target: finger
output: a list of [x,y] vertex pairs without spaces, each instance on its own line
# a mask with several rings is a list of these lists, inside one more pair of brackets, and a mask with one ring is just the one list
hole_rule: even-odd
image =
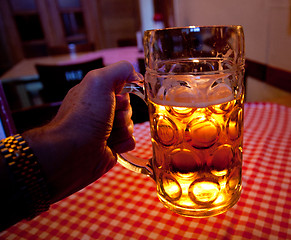
[[116,95],[116,105],[115,109],[118,110],[129,110],[127,109],[131,108],[130,102],[130,98],[128,93],[124,93],[126,94],[122,94]]
[[122,95],[116,95],[116,101],[115,114],[114,119],[113,128],[119,127],[123,127],[121,126],[132,124],[132,119],[131,121],[132,114],[132,110],[129,99],[129,94],[126,94]]
[[113,124],[113,128],[117,128],[128,125],[132,124],[132,118],[131,120],[132,115],[132,111],[131,106],[129,109],[125,110],[119,110],[115,112],[115,115]]
[[103,87],[115,92],[116,93],[120,93],[124,84],[127,82],[139,81],[143,80],[143,79],[142,75],[136,72],[133,67],[129,62],[125,61],[120,61],[120,62],[110,65],[104,68],[95,70],[94,74],[96,74],[96,77],[100,82],[101,80]]
[[114,128],[112,131],[107,143],[108,143],[108,146],[116,152],[119,153],[129,151],[135,148],[135,140],[133,136],[133,122],[132,124],[118,128]]
[[111,143],[116,143],[122,141],[131,137],[132,137],[133,133],[133,130],[134,126],[132,120],[130,120],[131,122],[129,124],[120,126],[121,127],[116,127],[112,129],[109,139]]
[[118,153],[122,153],[130,151],[134,149],[135,147],[135,141],[134,137],[132,137],[126,140],[115,144],[111,147],[114,152]]

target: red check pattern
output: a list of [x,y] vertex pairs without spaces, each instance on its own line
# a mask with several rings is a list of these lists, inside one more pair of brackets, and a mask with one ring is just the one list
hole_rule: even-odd
[[[157,198],[154,181],[143,175],[132,172],[118,165],[97,181],[80,191],[53,205],[49,211],[42,214],[29,222],[23,221],[0,233],[0,239],[88,239],[226,239],[291,239],[291,112],[291,108],[274,104],[264,103],[253,103],[245,105],[244,146],[243,189],[239,202],[227,212],[217,216],[201,219],[193,219],[180,216],[164,208]],[[151,150],[149,130],[149,122],[135,125],[135,133],[138,144],[135,154],[148,159],[151,155]]]

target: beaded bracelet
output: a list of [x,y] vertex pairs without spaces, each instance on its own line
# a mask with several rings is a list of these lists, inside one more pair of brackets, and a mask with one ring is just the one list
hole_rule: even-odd
[[47,186],[43,176],[42,175],[39,164],[35,156],[32,151],[28,146],[25,140],[19,134],[9,137],[0,141],[0,153],[5,160],[7,165],[11,172],[13,178],[17,184],[21,192],[24,199],[24,203],[27,208],[25,209],[27,217],[27,219],[31,219],[38,215],[42,212],[48,210],[50,205],[49,200],[50,199]]

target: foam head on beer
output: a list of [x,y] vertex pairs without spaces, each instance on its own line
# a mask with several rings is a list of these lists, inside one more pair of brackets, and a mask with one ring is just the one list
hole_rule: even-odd
[[217,75],[200,76],[190,75],[172,75],[168,76],[163,79],[163,83],[154,99],[149,96],[151,100],[161,105],[173,106],[182,107],[194,107],[201,108],[209,106],[224,103],[233,100],[235,97],[233,91],[229,85],[228,74],[221,74]]

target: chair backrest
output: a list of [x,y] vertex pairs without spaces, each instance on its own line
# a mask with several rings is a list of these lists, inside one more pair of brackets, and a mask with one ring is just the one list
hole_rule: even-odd
[[146,70],[145,66],[145,62],[144,58],[138,58],[139,73],[140,72],[144,77],[145,75]]
[[120,47],[135,46],[137,46],[137,42],[135,38],[131,39],[118,39],[117,42],[117,46]]
[[9,106],[3,89],[2,84],[0,81],[0,139],[2,139],[15,134],[16,133],[16,129],[14,123]]
[[53,102],[62,101],[65,96],[69,90],[71,88],[80,82],[86,74],[90,71],[94,69],[100,68],[104,66],[103,62],[103,58],[96,59],[85,62],[63,65],[48,65],[36,64],[36,68],[39,75],[39,79],[43,85],[43,90],[41,91],[41,95],[45,103],[46,102]]
[[46,124],[52,120],[55,115],[56,115],[61,104],[61,102],[56,102],[52,103],[47,103],[20,109],[12,111],[12,116],[14,121],[15,127],[18,133],[21,133],[25,131],[33,128],[42,126]]

